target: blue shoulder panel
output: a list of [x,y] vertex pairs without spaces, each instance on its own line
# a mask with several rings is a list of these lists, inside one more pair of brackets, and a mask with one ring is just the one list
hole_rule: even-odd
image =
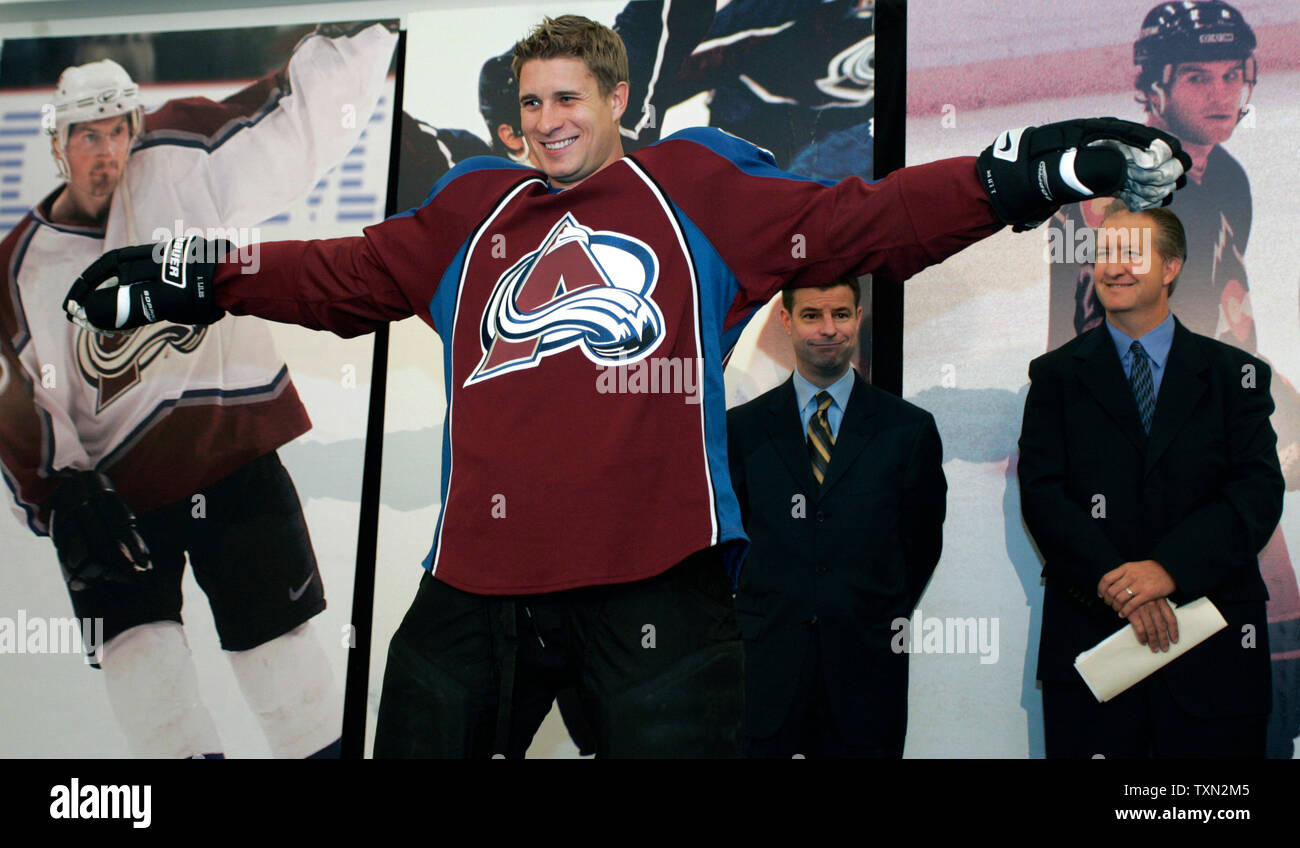
[[816,180],[780,169],[770,152],[747,141],[715,127],[691,127],[672,134],[651,148],[675,140],[696,143],[729,160],[750,176],[776,178],[819,183],[828,186],[835,185],[832,181]]
[[434,184],[422,205],[391,216],[396,218],[414,215],[417,210],[428,204],[453,181],[470,173],[487,170],[514,170],[541,174],[541,172],[528,166],[520,165],[500,156],[475,156],[458,163]]

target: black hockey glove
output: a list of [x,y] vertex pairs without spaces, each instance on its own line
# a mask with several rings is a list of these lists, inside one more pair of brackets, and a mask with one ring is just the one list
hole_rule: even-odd
[[89,586],[109,582],[129,583],[152,568],[150,551],[137,530],[136,518],[105,475],[95,471],[60,471],[62,481],[51,496],[51,534],[65,579],[72,591],[81,591]]
[[1034,228],[1051,216],[1060,206],[1099,196],[1117,196],[1134,212],[1171,202],[1174,189],[1184,187],[1191,160],[1174,136],[1150,127],[1115,118],[1078,119],[1005,132],[978,156],[977,173],[996,214],[1017,232]]
[[[116,332],[160,321],[190,325],[211,323],[221,318],[225,312],[215,305],[212,281],[219,261],[236,247],[231,242],[190,236],[157,243],[120,248],[106,253],[88,267],[70,288],[64,304],[69,320],[95,332]],[[105,285],[114,277],[117,284]]]

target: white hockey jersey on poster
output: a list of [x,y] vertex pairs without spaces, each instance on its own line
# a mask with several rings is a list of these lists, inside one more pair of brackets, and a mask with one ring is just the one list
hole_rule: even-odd
[[230,318],[208,328],[161,324],[114,336],[99,336],[72,326],[64,317],[62,302],[72,281],[104,251],[197,231],[243,243],[255,226],[297,202],[355,146],[381,94],[397,36],[378,23],[354,35],[332,38],[314,33],[299,43],[287,65],[218,103],[201,97],[172,100],[148,116],[113,199],[104,229],[50,222],[49,209],[60,188],[40,203],[0,244],[0,353],[8,379],[0,382],[0,463],[22,519],[37,533],[47,532],[46,500],[55,470],[97,468],[109,474],[128,502],[140,513],[184,497],[305,432],[311,426],[266,325],[258,319]]

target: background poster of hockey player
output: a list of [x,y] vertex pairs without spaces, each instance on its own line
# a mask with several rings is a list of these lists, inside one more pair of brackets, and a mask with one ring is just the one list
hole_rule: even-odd
[[[1275,426],[1288,492],[1282,525],[1260,558],[1271,599],[1268,608],[1275,691],[1269,734],[1269,757],[1292,757],[1300,722],[1300,600],[1297,596],[1295,562],[1300,544],[1300,442],[1300,408],[1293,384],[1300,376],[1300,245],[1293,236],[1297,224],[1294,140],[1300,128],[1300,7],[1290,0],[1242,0],[1232,3],[1256,41],[1253,58],[1244,58],[1236,76],[1215,80],[1185,68],[1169,80],[1164,102],[1149,98],[1162,118],[1153,118],[1140,101],[1134,47],[1154,0],[1094,0],[1083,14],[1060,15],[1059,4],[1042,0],[1021,4],[1014,16],[979,14],[958,0],[912,0],[908,26],[908,164],[978,151],[1005,129],[1087,115],[1111,115],[1141,122],[1162,119],[1205,167],[1199,181],[1177,195],[1172,207],[1188,228],[1189,259],[1170,304],[1187,328],[1256,352],[1274,365]],[[1031,359],[1071,339],[1100,318],[1090,293],[1090,266],[1072,253],[1099,210],[1069,206],[1029,238],[1004,232],[909,281],[906,288],[905,396],[935,413],[943,437],[949,490],[945,553],[921,606],[927,617],[998,617],[1002,641],[999,663],[979,666],[967,656],[925,655],[912,665],[908,753],[923,756],[1043,756],[1041,694],[1034,681],[1042,610],[1041,563],[1022,525],[1016,476],[1017,444]],[[1144,80],[1165,83],[1165,65],[1209,60],[1157,26],[1144,46]],[[1235,26],[1234,43],[1248,45],[1246,30]],[[1197,86],[1228,93],[1198,99]]]
[[[744,0],[720,3],[643,0],[629,3],[539,4],[411,14],[407,19],[406,79],[425,83],[403,88],[403,141],[399,167],[398,208],[417,206],[450,164],[488,152],[525,162],[528,155],[520,130],[517,84],[511,74],[509,50],[544,15],[578,13],[615,27],[628,47],[631,90],[622,128],[627,153],[688,126],[715,125],[771,150],[780,166],[814,178],[835,180],[852,174],[871,177],[874,76],[873,4],[860,0],[763,2]],[[370,750],[389,641],[412,600],[438,515],[444,394],[441,343],[424,322],[412,318],[391,327],[384,450],[366,751]],[[727,372],[729,405],[753,397],[785,380],[794,364],[789,344],[773,312],[758,312],[734,351]],[[530,748],[530,756],[566,756],[575,753],[553,713]],[[864,321],[864,349],[870,346],[869,321]]]
[[[46,492],[31,482],[35,464],[47,470],[101,468],[142,515],[164,501],[171,531],[154,529],[157,546],[202,544],[209,573],[196,581],[193,549],[182,581],[184,630],[165,623],[134,627],[129,651],[109,636],[102,671],[89,668],[79,646],[56,638],[56,626],[74,615],[51,538],[36,535],[49,517],[31,502],[0,521],[0,689],[0,756],[124,757],[223,753],[229,757],[306,756],[338,739],[346,663],[372,350],[371,337],[350,340],[250,318],[226,319],[205,329],[163,325],[163,334],[83,338],[59,313],[59,302],[76,274],[99,250],[197,232],[231,238],[254,256],[257,241],[351,235],[384,216],[393,105],[393,24],[336,24],[8,40],[0,53],[0,235],[4,237],[0,404],[6,500]],[[128,117],[137,103],[144,108],[143,131],[125,157],[134,119],[79,140],[80,124],[61,118],[54,86],[65,68],[102,60],[77,79],[64,79]],[[72,161],[72,183],[112,193],[106,222],[90,208],[62,205],[73,197],[51,155],[51,130]],[[300,499],[309,537],[290,534],[292,496],[267,484],[284,478],[273,466],[276,448]],[[104,601],[109,619],[143,592],[134,582]],[[226,523],[231,502],[260,493],[249,514]],[[256,466],[266,475],[243,478],[238,497],[221,488]],[[23,422],[48,421],[38,437]],[[43,648],[32,634],[48,626]],[[185,639],[196,671],[187,671]],[[284,516],[267,509],[285,503]]]

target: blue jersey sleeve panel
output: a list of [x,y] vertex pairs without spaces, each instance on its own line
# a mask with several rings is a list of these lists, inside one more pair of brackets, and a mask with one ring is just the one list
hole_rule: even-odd
[[723,130],[712,127],[692,127],[677,132],[665,138],[660,144],[672,141],[689,141],[698,144],[727,159],[750,176],[793,180],[803,182],[816,182],[825,186],[835,186],[835,181],[813,179],[786,171],[778,167],[775,159],[770,152]]

